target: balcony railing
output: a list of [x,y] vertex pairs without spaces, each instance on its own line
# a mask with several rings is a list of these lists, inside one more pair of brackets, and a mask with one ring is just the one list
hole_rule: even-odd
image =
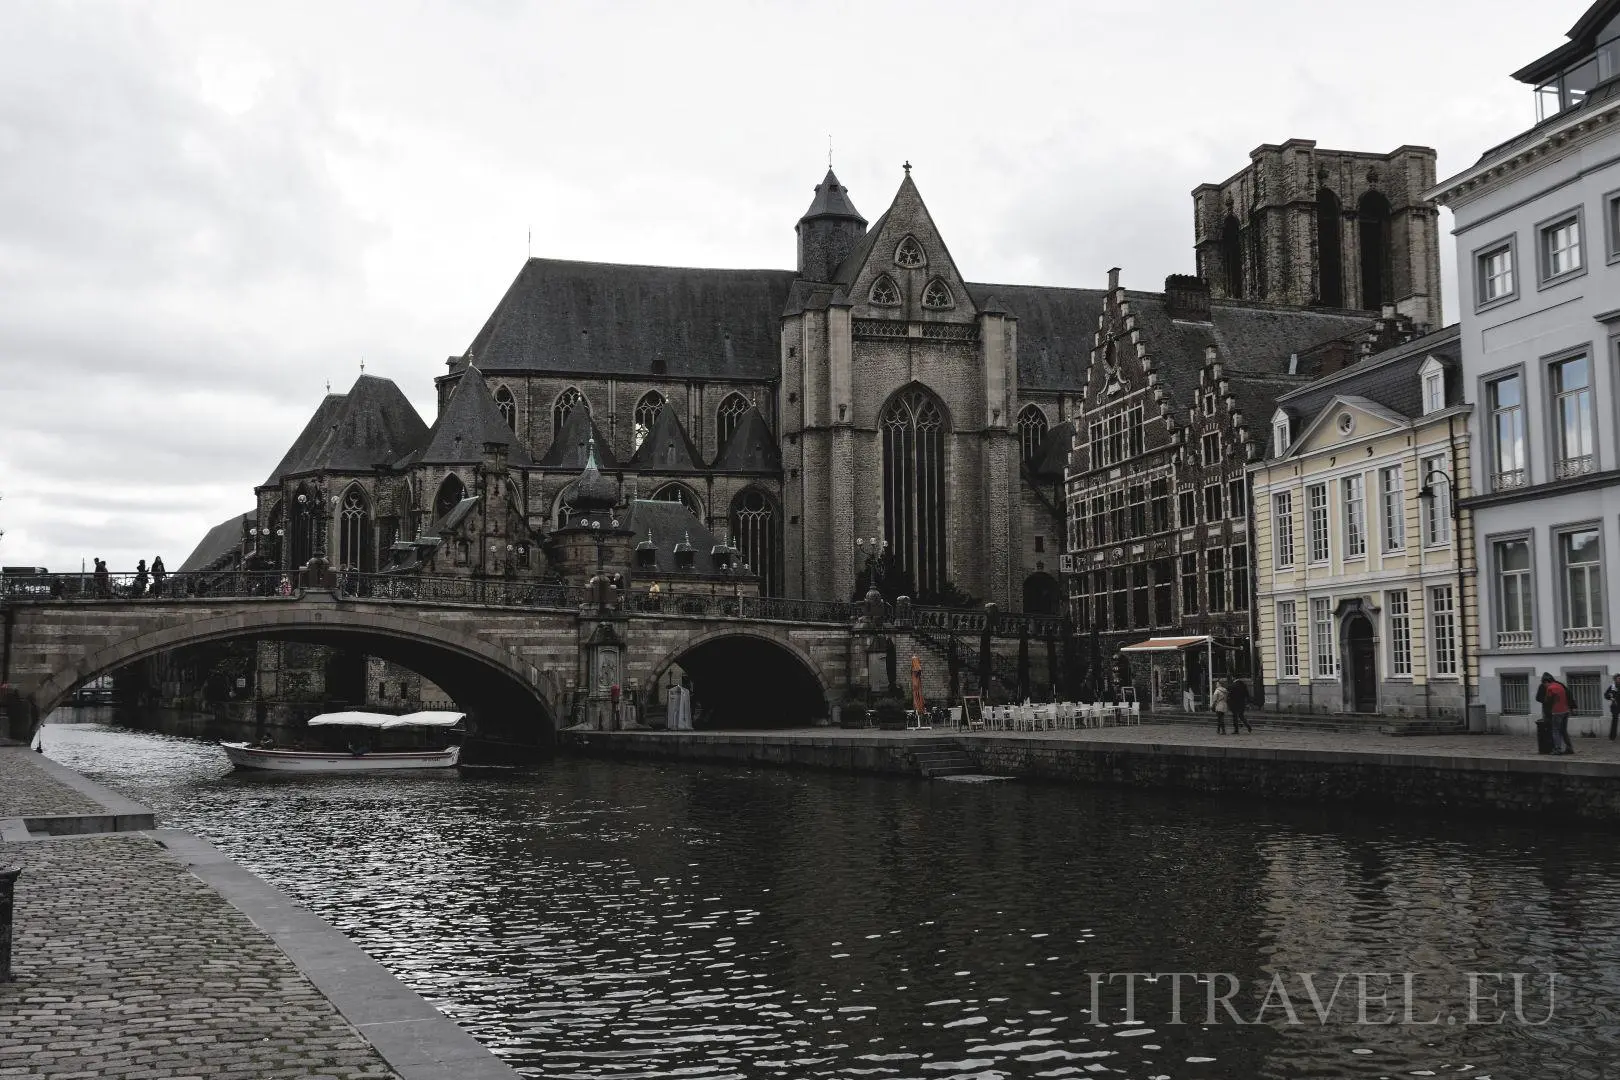
[[1527,631],[1497,631],[1496,636],[1496,645],[1498,649],[1522,649],[1534,647],[1533,632]]
[[1562,641],[1564,646],[1600,645],[1604,643],[1604,627],[1565,627],[1562,632]]
[[1595,458],[1591,455],[1584,455],[1569,458],[1561,459],[1554,462],[1553,473],[1555,479],[1559,480],[1572,478],[1592,473],[1595,469]]
[[1498,491],[1515,489],[1524,487],[1527,483],[1527,470],[1520,468],[1500,471],[1495,474],[1493,480],[1493,489]]

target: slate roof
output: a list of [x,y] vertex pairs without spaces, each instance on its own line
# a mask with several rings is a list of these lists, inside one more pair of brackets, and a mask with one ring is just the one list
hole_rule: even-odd
[[[642,568],[639,554],[632,557],[633,574],[639,579],[657,577],[672,578],[715,575],[719,571],[710,552],[721,542],[682,503],[656,500],[637,499],[631,502],[625,526],[634,532],[635,550],[639,552],[643,541],[650,541],[656,557],[656,571]],[[689,542],[695,553],[694,568],[688,571],[676,569],[675,547]],[[751,576],[738,574],[746,581]]]
[[1107,290],[971,283],[966,286],[978,310],[1000,309],[1017,318],[1018,381],[1021,389],[1041,390],[1074,389],[1083,386],[1093,343]]
[[480,500],[481,496],[468,496],[463,498],[441,518],[430,525],[425,532],[430,536],[438,536],[452,532],[466,519]]
[[540,467],[584,470],[587,459],[587,442],[594,439],[596,458],[600,468],[611,470],[618,467],[610,446],[603,438],[586,409],[581,406],[572,410],[547,451],[537,463]]
[[739,421],[731,437],[719,453],[714,468],[719,471],[732,472],[775,473],[781,470],[780,449],[766,422],[757,407],[751,406]]
[[276,484],[285,476],[316,471],[363,472],[393,461],[425,444],[429,429],[393,381],[369,375],[361,375],[347,394],[327,396],[262,487]]
[[209,569],[216,563],[240,551],[244,527],[254,518],[254,512],[250,511],[231,518],[211,528],[179,567],[177,572],[189,572]]
[[1069,461],[1075,429],[1074,421],[1065,421],[1050,430],[1040,449],[1032,469],[1034,476],[1042,478],[1061,478],[1064,474]]
[[611,375],[657,375],[772,379],[780,373],[778,317],[786,303],[794,271],[678,268],[581,262],[530,258],[467,350],[470,359],[486,372],[552,370]]
[[442,411],[430,430],[422,449],[401,460],[399,464],[454,464],[475,463],[482,460],[484,443],[501,443],[507,447],[508,459],[513,466],[529,466],[534,464],[532,457],[503,418],[481,373],[476,367],[470,366],[463,371]]
[[1307,424],[1336,397],[1361,396],[1402,417],[1417,417],[1423,412],[1420,369],[1430,355],[1435,356],[1445,368],[1446,399],[1449,405],[1463,401],[1459,326],[1455,324],[1367,358],[1316,380],[1278,399],[1277,406],[1286,410],[1297,425]]
[[703,471],[698,452],[676,414],[676,410],[667,404],[660,408],[646,437],[630,459],[629,465],[634,468],[666,472],[693,473]]
[[851,285],[870,255],[873,248],[886,223],[888,212],[887,210],[870,227],[860,240],[840,264],[834,274],[834,282],[846,286]]
[[830,167],[823,181],[815,187],[815,194],[812,204],[800,220],[804,221],[822,217],[837,217],[854,219],[865,225],[866,221],[857,211],[848,197],[848,189],[839,182],[833,171]]

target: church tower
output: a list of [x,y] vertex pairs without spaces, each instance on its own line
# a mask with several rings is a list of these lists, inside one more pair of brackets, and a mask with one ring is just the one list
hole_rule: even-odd
[[1435,150],[1407,145],[1385,154],[1318,149],[1314,141],[1297,139],[1254,149],[1249,166],[1220,184],[1202,184],[1194,190],[1197,268],[1215,296],[1289,305],[1379,311],[1388,304],[1427,329],[1441,325],[1438,211],[1421,193],[1435,184]]
[[848,189],[840,184],[830,166],[824,180],[816,186],[813,202],[796,227],[798,238],[798,274],[801,279],[817,282],[830,282],[840,263],[859,242],[866,231],[867,221],[859,215],[848,197]]

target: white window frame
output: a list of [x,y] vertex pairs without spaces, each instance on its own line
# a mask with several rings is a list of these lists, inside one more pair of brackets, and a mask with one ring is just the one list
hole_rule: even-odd
[[1430,587],[1428,591],[1428,621],[1430,626],[1431,650],[1429,661],[1429,673],[1431,677],[1456,677],[1458,673],[1458,652],[1457,617],[1453,587],[1447,584]]
[[[1526,420],[1526,381],[1523,371],[1511,371],[1484,380],[1484,406],[1489,426],[1487,449],[1490,455],[1492,491],[1521,488],[1528,483],[1528,438]],[[1514,383],[1519,401],[1511,405],[1498,405],[1499,387]],[[1504,418],[1513,430],[1509,441],[1505,445],[1500,436]]]
[[1205,432],[1201,438],[1201,460],[1203,465],[1207,466],[1219,464],[1222,459],[1220,432]]
[[1620,261],[1620,190],[1606,194],[1603,198],[1605,225],[1607,236],[1607,258],[1610,263]]
[[1475,258],[1476,311],[1508,302],[1518,295],[1518,277],[1516,263],[1516,245],[1512,236],[1476,251]]
[[1432,548],[1448,546],[1451,542],[1451,505],[1453,496],[1451,478],[1444,470],[1445,455],[1433,455],[1420,460],[1420,471],[1425,485],[1429,486],[1432,494],[1423,517],[1422,526],[1424,546]]
[[1310,630],[1313,659],[1313,678],[1338,678],[1339,672],[1336,627],[1331,598],[1325,597],[1312,597],[1310,601],[1311,626]]
[[1386,592],[1386,605],[1389,621],[1391,651],[1390,662],[1390,674],[1395,677],[1411,677],[1413,664],[1409,591],[1403,589]]
[[1536,228],[1539,277],[1539,286],[1543,288],[1560,283],[1580,275],[1585,271],[1583,214],[1580,206],[1537,224]]
[[[1597,416],[1593,394],[1596,371],[1591,354],[1583,352],[1550,361],[1547,365],[1547,393],[1550,404],[1549,428],[1552,450],[1552,479],[1557,480],[1586,474],[1596,470],[1596,431]],[[1584,362],[1586,375],[1585,385],[1569,389],[1561,389],[1561,376],[1567,365]],[[1573,431],[1566,422],[1566,406],[1572,407],[1578,414]],[[1580,422],[1579,414],[1584,414],[1584,425]]]
[[1307,515],[1307,563],[1314,566],[1331,562],[1331,536],[1327,484],[1323,482],[1308,485],[1306,489]]
[[[1496,646],[1500,648],[1521,648],[1533,646],[1535,629],[1535,601],[1534,552],[1529,535],[1493,537],[1490,542],[1492,584],[1495,600],[1494,626]],[[1523,544],[1526,565],[1509,571],[1504,568],[1502,556],[1504,545]],[[1510,606],[1508,585],[1511,576],[1517,605]],[[1510,626],[1510,622],[1523,624]]]
[[1342,521],[1344,540],[1344,560],[1365,558],[1367,545],[1365,483],[1364,475],[1357,474],[1344,477],[1340,480]]
[[1278,569],[1292,568],[1295,564],[1294,537],[1294,522],[1291,491],[1273,493],[1273,511],[1272,530],[1274,541],[1274,566]]
[[1276,602],[1276,620],[1278,640],[1278,669],[1282,678],[1298,679],[1300,672],[1300,663],[1296,605],[1295,600],[1281,600]]
[[1405,546],[1404,491],[1404,469],[1400,464],[1379,469],[1379,478],[1381,495],[1382,531],[1382,550],[1387,553],[1402,551]]
[[1437,359],[1430,356],[1419,370],[1422,390],[1422,409],[1424,416],[1443,411],[1446,407],[1444,380],[1445,373],[1444,368]]
[[[1556,536],[1560,583],[1560,602],[1563,631],[1563,645],[1605,644],[1606,594],[1603,577],[1602,529],[1597,523],[1557,529]],[[1577,563],[1570,562],[1568,547],[1569,538],[1586,533],[1595,534],[1598,554],[1596,561]],[[1585,600],[1582,610],[1577,610],[1574,600],[1574,583],[1578,573],[1584,583]]]
[[1289,419],[1283,415],[1274,418],[1272,427],[1274,443],[1274,457],[1283,457],[1289,451],[1291,443],[1291,425]]

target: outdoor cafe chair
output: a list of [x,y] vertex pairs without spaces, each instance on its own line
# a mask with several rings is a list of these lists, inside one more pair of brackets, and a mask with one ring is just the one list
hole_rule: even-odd
[[952,728],[961,728],[963,720],[963,708],[960,706],[950,707],[948,713],[949,723]]

